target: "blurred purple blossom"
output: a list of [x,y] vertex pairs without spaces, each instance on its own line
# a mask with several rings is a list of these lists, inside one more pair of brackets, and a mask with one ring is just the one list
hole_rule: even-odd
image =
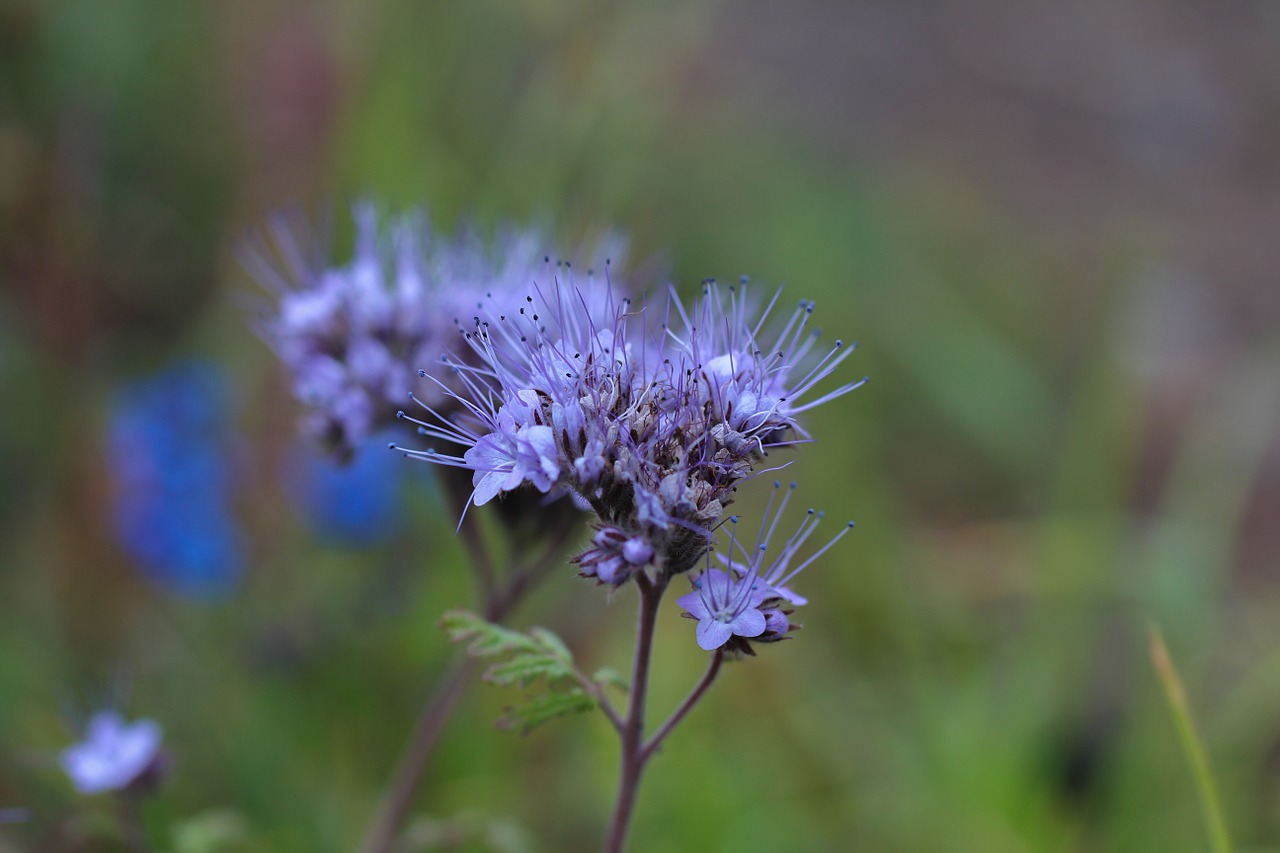
[[[544,233],[506,228],[489,241],[469,232],[450,237],[432,230],[420,212],[381,218],[372,203],[355,206],[356,235],[353,256],[346,265],[331,265],[324,257],[323,241],[296,215],[280,213],[269,224],[270,241],[255,237],[241,254],[246,268],[273,293],[275,301],[263,312],[259,330],[291,373],[294,397],[307,408],[302,425],[304,433],[343,457],[375,432],[396,427],[395,416],[413,390],[428,404],[449,409],[453,403],[446,386],[420,380],[419,371],[450,356],[466,358],[469,348],[460,339],[465,327],[492,320],[553,268]],[[607,239],[602,251],[622,251],[620,241]]]
[[219,369],[207,362],[186,361],[123,386],[116,395],[108,425],[107,456],[112,483],[112,518],[114,531],[123,550],[151,580],[181,594],[202,597],[230,591],[243,572],[245,559],[243,534],[231,510],[231,441],[226,382]]
[[161,759],[162,728],[155,722],[146,718],[128,724],[116,711],[99,711],[90,718],[82,740],[65,749],[61,754],[61,766],[79,792],[87,795],[123,789],[139,781],[153,769]]
[[322,538],[337,543],[359,547],[375,545],[385,541],[401,529],[405,516],[401,496],[408,472],[404,460],[386,450],[387,436],[374,436],[357,447],[348,461],[342,462],[317,452],[314,447],[300,447],[294,455],[288,476],[293,494],[310,527]]

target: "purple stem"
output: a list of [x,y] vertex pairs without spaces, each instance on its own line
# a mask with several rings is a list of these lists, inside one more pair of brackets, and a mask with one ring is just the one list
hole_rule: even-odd
[[702,678],[682,703],[644,746],[642,752],[642,760],[647,761],[660,747],[663,741],[701,699],[718,674],[723,660],[723,650],[717,649],[712,655],[707,669]]
[[619,786],[613,816],[604,849],[606,853],[622,853],[625,843],[647,756],[644,746],[644,717],[654,632],[659,605],[667,585],[667,577],[652,580],[642,573],[636,575],[636,584],[640,596],[636,648],[628,709],[621,733],[621,760]]

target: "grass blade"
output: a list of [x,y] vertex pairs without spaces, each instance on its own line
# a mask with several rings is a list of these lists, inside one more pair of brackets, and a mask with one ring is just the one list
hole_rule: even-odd
[[1149,630],[1149,641],[1151,658],[1167,700],[1183,747],[1195,777],[1213,853],[1231,853],[1232,847],[1216,786],[1210,768],[1207,754],[1193,722],[1190,707],[1182,681],[1171,659],[1159,628],[1153,625]]

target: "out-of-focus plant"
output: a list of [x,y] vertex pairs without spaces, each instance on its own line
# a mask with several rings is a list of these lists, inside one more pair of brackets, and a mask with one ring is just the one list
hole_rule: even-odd
[[[325,260],[324,240],[294,214],[278,214],[269,227],[269,239],[255,238],[246,244],[241,259],[274,296],[257,317],[258,331],[290,371],[294,395],[305,408],[300,431],[338,463],[353,465],[343,472],[314,470],[302,500],[315,512],[331,510],[333,501],[352,497],[329,489],[381,490],[384,498],[394,499],[388,481],[377,482],[385,463],[371,458],[371,448],[356,449],[376,433],[391,430],[407,433],[400,408],[412,399],[444,417],[470,417],[467,395],[480,390],[488,381],[452,367],[440,378],[426,379],[422,365],[456,363],[478,369],[480,359],[468,355],[471,324],[502,324],[505,310],[525,311],[521,296],[555,276],[563,263],[545,252],[546,237],[538,232],[507,230],[489,241],[474,232],[448,237],[430,229],[422,213],[405,214],[380,225],[377,209],[365,202],[355,208],[356,240],[351,262],[333,267]],[[465,513],[471,501],[465,472],[445,471],[440,479],[471,558],[479,605],[485,619],[499,622],[510,614],[553,566],[578,514],[564,495],[525,494],[501,517],[509,545],[503,567],[499,567],[479,526]],[[463,657],[439,680],[418,721],[382,807],[368,831],[362,849],[372,853],[388,849],[404,821],[423,773],[472,669]],[[609,239],[602,246],[620,250],[617,240]],[[546,317],[544,325],[555,328],[556,318]],[[347,524],[327,524],[332,533]]]

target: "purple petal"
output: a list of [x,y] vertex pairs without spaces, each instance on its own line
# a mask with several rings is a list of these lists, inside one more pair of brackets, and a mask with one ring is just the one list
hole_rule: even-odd
[[511,452],[505,443],[497,439],[492,435],[485,435],[472,447],[467,449],[463,456],[464,460],[470,468],[478,473],[499,470],[509,470],[514,460]]
[[767,624],[766,616],[759,610],[753,608],[745,611],[737,616],[729,622],[727,627],[736,635],[749,638],[758,636],[765,631]]
[[695,590],[678,598],[676,603],[683,609],[700,620],[711,618],[710,615],[702,598],[701,593]]
[[654,552],[652,547],[643,539],[639,537],[632,537],[625,542],[622,549],[623,558],[633,565],[641,565],[647,563],[653,558]]
[[803,606],[808,604],[808,599],[795,593],[786,587],[780,586],[769,587],[775,595],[783,599],[796,606]]
[[474,490],[472,500],[476,506],[482,506],[491,500],[502,491],[508,476],[506,472],[491,471],[485,472],[476,471],[473,477],[473,484]]
[[712,651],[722,646],[730,639],[734,632],[727,624],[718,620],[707,618],[699,621],[696,631],[696,639],[699,647],[706,651]]

